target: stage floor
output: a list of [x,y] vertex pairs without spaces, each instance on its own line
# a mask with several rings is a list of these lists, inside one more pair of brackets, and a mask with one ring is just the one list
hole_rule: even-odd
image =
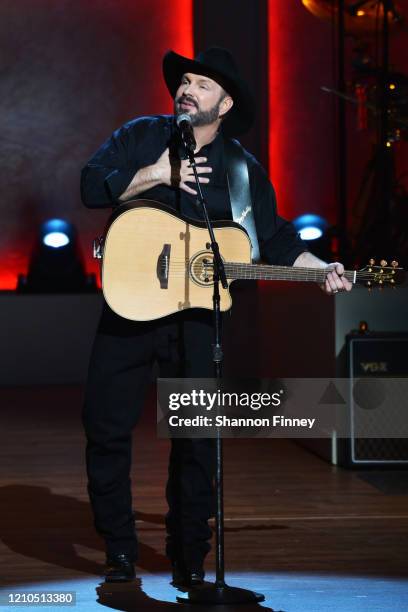
[[[226,440],[225,447],[226,578],[228,583],[246,587],[265,594],[267,600],[258,607],[237,607],[242,610],[263,609],[288,612],[310,611],[315,612],[383,612],[408,610],[408,498],[406,493],[384,493],[355,472],[334,468],[290,440]],[[1,512],[0,529],[1,583],[3,589],[25,592],[74,591],[76,595],[76,610],[98,610],[103,606],[120,610],[164,610],[185,605],[176,603],[177,590],[170,585],[169,565],[164,555],[164,491],[169,442],[156,439],[154,396],[150,398],[134,438],[133,493],[141,546],[137,582],[125,585],[103,585],[101,578],[104,558],[103,544],[94,532],[86,490],[84,459],[84,440],[80,420],[82,389],[77,387],[1,388],[0,502]],[[206,567],[211,580],[214,558],[209,555]],[[38,610],[50,610],[57,606],[34,606]]]

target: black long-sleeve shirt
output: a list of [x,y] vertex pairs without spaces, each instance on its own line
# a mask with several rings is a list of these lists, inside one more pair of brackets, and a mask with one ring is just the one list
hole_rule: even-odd
[[[114,207],[121,203],[118,198],[123,194],[138,170],[155,163],[167,147],[177,148],[177,130],[172,116],[158,115],[138,118],[127,123],[115,132],[100,148],[82,170],[81,181],[81,196],[85,206],[92,208]],[[263,168],[253,156],[243,149],[248,165],[252,203],[261,256],[268,264],[292,265],[300,253],[306,251],[307,247],[297,234],[292,224],[276,214],[276,200],[274,190]],[[211,143],[201,148],[199,155],[207,158],[206,166],[211,166],[210,182],[201,184],[204,196],[207,202],[209,215],[212,220],[232,219],[232,215],[228,189],[226,167],[224,156],[223,136],[220,132]],[[175,187],[161,184],[138,194],[137,197],[159,201],[173,208],[182,214],[194,219],[202,219],[201,212],[195,196]]]

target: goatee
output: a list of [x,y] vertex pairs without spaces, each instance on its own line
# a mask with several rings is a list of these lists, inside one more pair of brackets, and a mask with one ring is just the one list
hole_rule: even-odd
[[[200,127],[212,124],[219,118],[220,101],[213,107],[207,111],[202,111],[198,109],[196,113],[190,114],[191,119],[191,123],[193,127]],[[182,98],[178,98],[175,102],[174,108],[174,112],[177,116],[185,112],[186,110],[180,109],[179,105],[183,100]]]

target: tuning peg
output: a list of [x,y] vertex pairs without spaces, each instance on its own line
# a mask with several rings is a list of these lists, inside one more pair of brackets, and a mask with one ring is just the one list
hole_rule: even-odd
[[398,263],[396,260],[394,260],[391,262],[391,266],[394,268],[397,268],[399,264]]
[[386,267],[388,264],[386,260],[382,259],[380,262],[380,264],[382,267]]
[[376,265],[375,264],[375,259],[371,258],[369,261],[369,265],[372,266]]

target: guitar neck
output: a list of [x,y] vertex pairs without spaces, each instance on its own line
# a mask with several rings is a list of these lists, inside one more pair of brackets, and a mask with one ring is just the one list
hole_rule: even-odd
[[[323,283],[325,280],[327,272],[322,268],[308,268],[268,265],[264,265],[240,263],[233,263],[227,262],[225,265],[226,276],[231,279],[281,280]],[[345,270],[344,275],[351,283],[362,282],[367,282],[371,276],[369,272],[361,272]]]

